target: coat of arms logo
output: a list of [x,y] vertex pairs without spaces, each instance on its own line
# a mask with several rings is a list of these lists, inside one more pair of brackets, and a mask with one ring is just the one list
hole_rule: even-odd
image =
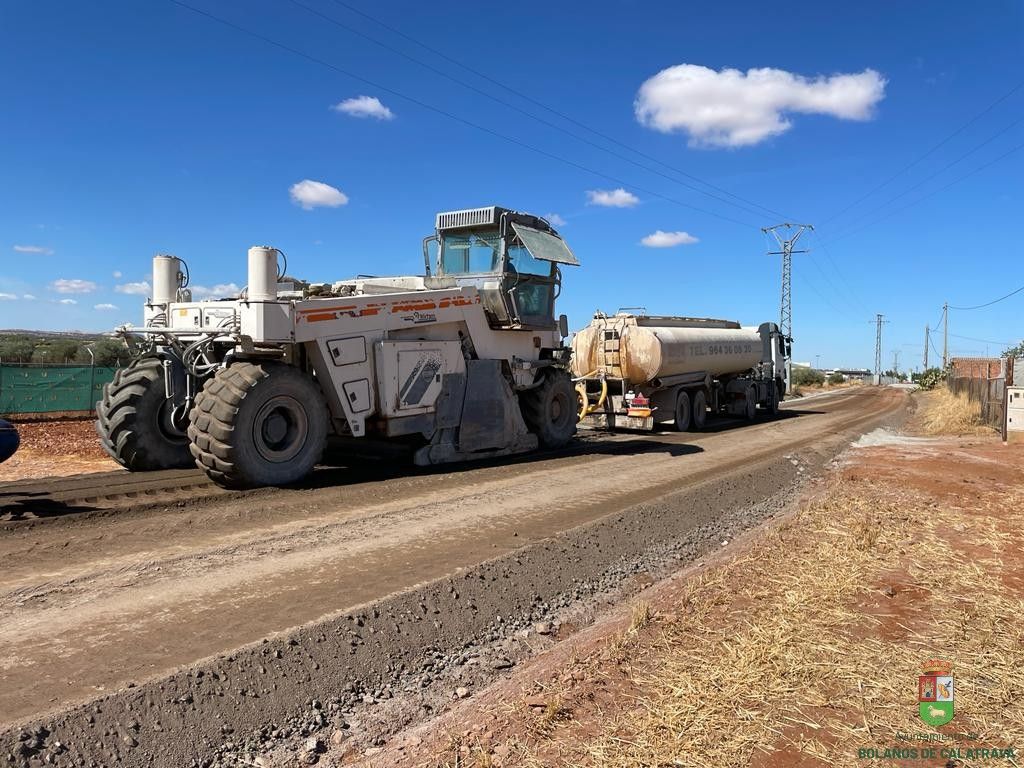
[[919,713],[921,720],[929,726],[941,726],[951,721],[954,716],[954,678],[952,672],[952,665],[948,662],[937,659],[931,659],[924,663],[918,685]]

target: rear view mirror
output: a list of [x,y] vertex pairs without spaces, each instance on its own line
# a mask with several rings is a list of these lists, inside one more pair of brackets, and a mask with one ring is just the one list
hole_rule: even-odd
[[558,317],[558,328],[561,338],[566,338],[569,334],[568,320],[567,315],[563,314]]

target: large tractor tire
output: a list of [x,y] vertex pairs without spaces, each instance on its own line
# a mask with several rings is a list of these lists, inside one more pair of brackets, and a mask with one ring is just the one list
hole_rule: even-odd
[[142,357],[116,372],[112,381],[103,387],[101,399],[96,404],[96,429],[103,447],[118,463],[132,471],[149,471],[193,466],[188,439],[182,424],[175,422],[175,411],[185,400],[185,374],[179,363],[173,369],[173,399],[167,399],[163,361],[156,357]]
[[231,488],[286,485],[297,482],[310,473],[323,454],[328,431],[329,416],[323,396],[316,382],[301,370],[281,363],[258,363],[240,362],[219,370],[198,395],[191,413],[188,434],[196,462],[216,484]]
[[566,371],[552,368],[546,372],[541,383],[536,387],[523,393],[520,398],[521,409],[525,421],[530,431],[536,434],[541,445],[545,447],[560,447],[568,443],[576,433],[578,399],[570,377]]
[[15,426],[10,422],[6,420],[0,419],[0,464],[15,454],[20,444],[20,436]]

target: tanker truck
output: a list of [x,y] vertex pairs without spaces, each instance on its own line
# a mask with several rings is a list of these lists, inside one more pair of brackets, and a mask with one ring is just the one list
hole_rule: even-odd
[[651,430],[666,422],[679,431],[702,430],[709,415],[726,414],[754,420],[759,410],[774,415],[786,390],[785,362],[789,353],[788,342],[774,323],[766,322],[756,327],[742,326],[737,322],[719,319],[658,316],[621,312],[611,316],[598,311],[588,326],[574,335],[572,367],[579,405],[580,419],[584,426]]

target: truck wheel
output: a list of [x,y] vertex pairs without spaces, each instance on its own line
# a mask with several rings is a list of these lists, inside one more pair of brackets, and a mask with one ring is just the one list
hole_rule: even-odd
[[675,427],[677,431],[684,432],[690,430],[691,418],[691,403],[689,395],[685,390],[680,390],[677,398],[675,410]]
[[756,418],[756,404],[757,406],[756,390],[752,385],[746,388],[744,395],[745,400],[744,417],[747,421],[754,421]]
[[530,431],[536,434],[541,445],[545,447],[559,447],[568,443],[576,433],[577,413],[577,397],[570,377],[567,372],[559,369],[553,369],[548,371],[540,385],[523,393],[520,400],[522,414]]
[[696,431],[702,430],[705,426],[707,418],[707,405],[705,391],[699,390],[693,394],[692,405],[692,415],[691,419],[692,429]]
[[191,452],[196,462],[214,482],[225,487],[240,488],[294,483],[307,475],[321,458],[326,443],[329,417],[322,393],[314,380],[299,369],[279,363],[255,363],[241,362],[219,370],[206,384],[196,399],[188,431]]
[[175,409],[185,401],[185,374],[180,364],[175,365],[173,376],[174,399],[167,399],[166,394],[163,360],[156,357],[144,357],[135,360],[126,367],[117,371],[112,381],[104,385],[101,398],[96,405],[96,429],[102,446],[111,457],[130,471],[145,471],[191,467],[193,463],[189,450],[189,441],[182,424],[175,419]]

